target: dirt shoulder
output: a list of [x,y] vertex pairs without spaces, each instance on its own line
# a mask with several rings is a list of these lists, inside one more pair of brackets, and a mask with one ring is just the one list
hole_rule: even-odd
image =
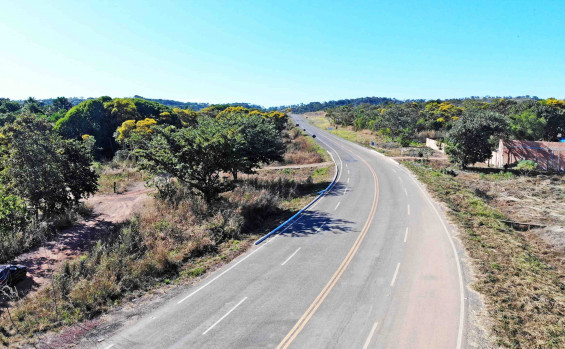
[[91,244],[107,234],[109,230],[113,228],[114,224],[122,222],[131,217],[133,213],[141,208],[151,197],[147,194],[152,190],[145,187],[144,182],[137,182],[130,186],[124,194],[96,194],[85,201],[86,205],[92,208],[94,213],[93,217],[78,222],[73,226],[63,231],[52,240],[46,242],[41,246],[19,256],[15,259],[15,263],[26,266],[28,270],[28,277],[16,286],[21,297],[37,290],[50,281],[52,272],[64,261],[79,255],[87,250]]

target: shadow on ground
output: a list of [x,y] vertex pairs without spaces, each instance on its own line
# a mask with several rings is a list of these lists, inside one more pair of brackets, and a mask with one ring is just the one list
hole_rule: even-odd
[[293,222],[289,223],[289,225],[281,230],[280,235],[292,237],[307,237],[312,235],[321,234],[325,232],[330,232],[333,234],[343,234],[353,232],[353,222],[351,221],[336,218],[326,213],[315,211],[306,211]]

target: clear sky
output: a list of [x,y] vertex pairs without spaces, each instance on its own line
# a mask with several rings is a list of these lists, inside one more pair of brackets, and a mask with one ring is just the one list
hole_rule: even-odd
[[146,97],[205,102],[249,102],[268,106],[369,96],[424,99],[492,95],[536,95],[540,97],[565,98],[565,0],[413,1],[234,1],[8,1],[0,0],[0,97],[13,98],[71,96],[97,97],[103,95],[118,97],[141,95]]

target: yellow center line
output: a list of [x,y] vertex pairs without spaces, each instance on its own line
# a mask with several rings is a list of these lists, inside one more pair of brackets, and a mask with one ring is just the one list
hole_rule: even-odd
[[371,211],[360,234],[337,270],[324,288],[290,331],[278,346],[277,349],[283,349],[288,347],[302,330],[334,287],[346,269],[357,252],[369,229],[375,215],[378,202],[378,179],[374,170],[368,163],[368,162],[359,156],[359,158],[369,169],[372,173],[375,185],[375,191]]

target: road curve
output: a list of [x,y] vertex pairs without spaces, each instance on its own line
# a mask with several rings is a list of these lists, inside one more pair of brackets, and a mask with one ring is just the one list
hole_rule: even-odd
[[109,338],[98,344],[98,348],[403,348],[464,348],[466,319],[463,282],[456,250],[445,222],[435,207],[410,174],[395,162],[366,149],[311,126],[300,115],[294,115],[295,120],[310,134],[317,134],[316,140],[331,153],[339,170],[337,183],[330,192],[309,209],[290,227],[246,253],[132,324],[119,329]]

